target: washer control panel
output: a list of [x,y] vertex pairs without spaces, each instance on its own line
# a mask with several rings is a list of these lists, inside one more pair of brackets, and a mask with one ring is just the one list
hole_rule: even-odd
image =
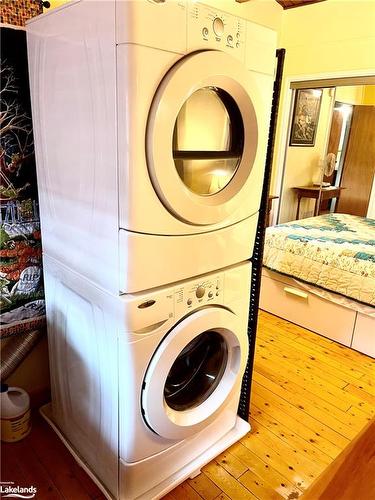
[[191,3],[188,14],[188,49],[201,49],[205,47],[212,49],[212,48],[231,53],[240,59],[244,59],[245,53],[246,22],[242,19],[205,5],[198,3]]
[[187,312],[198,307],[212,303],[219,304],[223,304],[224,294],[223,286],[224,282],[224,274],[220,274],[207,277],[187,284],[183,284],[174,290],[175,304],[175,310],[176,314]]
[[150,334],[162,327],[166,331],[179,320],[189,314],[211,305],[231,307],[240,301],[248,305],[251,270],[251,263],[247,261],[229,268],[224,271],[217,271],[210,274],[189,279],[150,291],[125,295],[120,299],[125,306],[123,319],[125,331],[138,335]]

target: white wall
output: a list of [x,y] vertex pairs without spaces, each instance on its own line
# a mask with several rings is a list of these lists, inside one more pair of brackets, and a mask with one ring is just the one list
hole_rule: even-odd
[[354,86],[338,87],[336,90],[336,101],[342,103],[354,105],[361,105],[364,97],[364,86],[358,85]]
[[298,8],[285,10],[282,17],[282,25],[279,46],[286,49],[283,84],[280,99],[279,115],[276,138],[271,188],[272,194],[279,194],[287,139],[286,132],[291,101],[291,93],[289,87],[291,81],[340,76],[357,76],[367,74],[375,74],[375,0],[327,0],[326,1]]

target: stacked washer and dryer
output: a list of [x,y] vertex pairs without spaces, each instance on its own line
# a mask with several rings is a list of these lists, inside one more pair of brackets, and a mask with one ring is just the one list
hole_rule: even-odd
[[248,432],[251,426],[236,415],[248,352],[247,325],[252,254],[263,182],[275,59],[275,34],[270,30],[199,3],[180,0],[104,1],[76,0],[36,18],[28,23],[28,51],[44,254],[44,267],[51,376],[52,406],[43,411],[67,446],[110,499],[159,499]]

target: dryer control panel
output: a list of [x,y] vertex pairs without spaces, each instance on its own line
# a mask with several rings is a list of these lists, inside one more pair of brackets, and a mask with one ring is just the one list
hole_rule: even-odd
[[195,50],[202,50],[202,48],[221,50],[232,54],[243,61],[245,60],[246,23],[244,19],[239,18],[203,4],[193,2],[189,4],[187,24],[187,45],[188,51]]

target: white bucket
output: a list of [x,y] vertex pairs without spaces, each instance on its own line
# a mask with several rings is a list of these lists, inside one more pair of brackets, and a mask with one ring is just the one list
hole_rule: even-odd
[[27,436],[31,429],[30,406],[30,398],[26,391],[17,387],[9,387],[5,384],[1,384],[0,403],[1,401],[1,440],[5,442],[15,442],[20,440]]

